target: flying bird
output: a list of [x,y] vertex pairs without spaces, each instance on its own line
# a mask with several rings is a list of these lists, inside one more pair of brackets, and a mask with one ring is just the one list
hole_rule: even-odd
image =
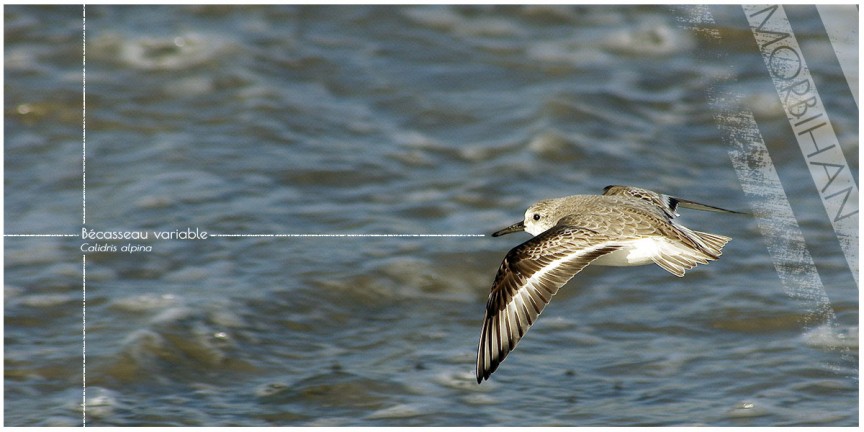
[[492,234],[496,237],[515,232],[525,231],[535,236],[507,253],[496,274],[486,306],[477,355],[476,376],[478,384],[489,377],[517,344],[560,288],[589,264],[608,266],[634,266],[654,263],[678,277],[683,277],[686,270],[719,258],[722,249],[731,238],[725,236],[691,230],[676,222],[678,207],[724,213],[741,213],[674,197],[635,187],[614,185],[605,187],[602,195],[577,195],[539,201],[528,208],[523,220]]

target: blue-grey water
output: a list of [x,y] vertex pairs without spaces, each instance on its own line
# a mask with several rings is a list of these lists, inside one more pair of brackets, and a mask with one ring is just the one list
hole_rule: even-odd
[[[858,426],[858,290],[739,6],[710,7],[720,42],[693,28],[691,7],[604,6],[323,7],[86,6],[86,45],[82,44],[82,6],[5,6],[4,230],[5,234],[69,234],[72,237],[4,237],[4,425],[486,426],[603,425]],[[743,98],[752,110],[819,272],[828,303],[787,296],[754,217],[682,210],[682,224],[733,238],[721,259],[676,278],[656,266],[587,269],[562,289],[521,343],[489,381],[477,386],[472,370],[485,302],[499,261],[528,234],[491,238],[488,233],[518,221],[529,204],[542,198],[599,192],[608,184],[636,185],[727,208],[751,210],[715,120],[710,91],[718,85]],[[789,6],[787,12],[854,176],[858,179],[858,110],[814,7]],[[488,234],[482,237],[210,237],[205,240],[155,240],[153,231],[220,234]],[[81,228],[94,232],[149,232],[147,240],[84,240]],[[82,60],[86,59],[86,137],[82,93]],[[83,243],[117,251],[81,251]]]

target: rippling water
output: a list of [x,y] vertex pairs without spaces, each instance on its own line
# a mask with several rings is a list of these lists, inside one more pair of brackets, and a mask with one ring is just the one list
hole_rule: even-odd
[[[858,425],[858,292],[739,7],[710,8],[719,25],[722,49],[688,26],[689,7],[449,7],[223,7],[87,6],[86,19],[86,228],[97,231],[150,231],[148,240],[92,240],[118,251],[82,253],[82,7],[5,7],[5,233],[70,234],[77,237],[5,237],[5,425],[147,425],[465,426],[488,425]],[[728,83],[752,108],[827,292],[836,321],[785,294],[754,218],[685,211],[681,220],[690,227],[734,237],[722,259],[676,279],[655,266],[587,269],[558,294],[536,325],[488,383],[476,385],[472,368],[485,300],[500,259],[523,237],[211,237],[206,240],[155,240],[152,232],[196,230],[219,234],[486,234],[517,221],[530,203],[543,198],[600,191],[608,184],[634,184],[729,208],[749,210],[705,93],[716,83]],[[813,7],[786,8],[857,182],[858,174],[858,111]],[[86,367],[82,367],[82,284],[86,267]],[[121,250],[126,244],[146,248],[133,254]]]

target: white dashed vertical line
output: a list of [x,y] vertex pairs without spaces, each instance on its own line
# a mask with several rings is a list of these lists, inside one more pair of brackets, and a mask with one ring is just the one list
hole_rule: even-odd
[[[86,224],[86,5],[82,5],[82,225]],[[86,427],[86,255],[82,255],[82,399],[81,403],[82,419],[82,427]]]

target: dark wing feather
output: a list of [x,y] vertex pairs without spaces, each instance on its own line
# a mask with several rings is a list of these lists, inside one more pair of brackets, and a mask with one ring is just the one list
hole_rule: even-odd
[[586,266],[599,257],[618,249],[609,239],[590,229],[560,224],[512,249],[505,257],[497,273],[487,302],[477,355],[476,374],[478,384],[489,377],[524,335],[559,289]]
[[747,213],[730,210],[693,201],[654,192],[646,189],[629,186],[611,185],[604,188],[603,195],[609,196],[613,195],[631,197],[643,200],[661,209],[668,215],[673,218],[678,216],[677,211],[678,206],[695,210],[724,213],[741,214],[747,214]]

